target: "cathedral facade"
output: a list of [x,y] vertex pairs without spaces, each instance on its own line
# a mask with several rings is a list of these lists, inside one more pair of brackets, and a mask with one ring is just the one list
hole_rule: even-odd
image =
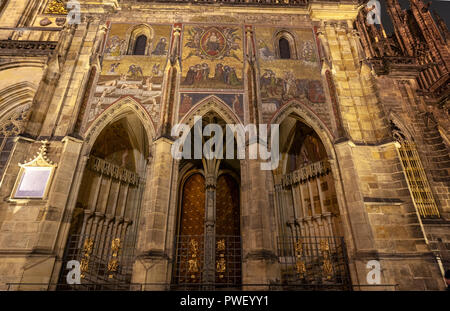
[[[402,9],[397,0],[384,0],[394,31],[389,35],[374,13],[378,4],[355,1],[289,0],[77,0],[1,0],[0,5],[0,290],[171,290],[175,289],[310,290],[442,290],[444,270],[450,269],[450,133],[449,108],[450,34],[444,21],[420,0],[410,0],[410,9]],[[173,157],[174,127],[182,123],[198,130],[204,135],[212,125],[224,129],[231,125],[267,129],[269,137],[279,142],[279,162],[268,170],[262,169],[262,157]],[[245,137],[244,148],[247,154],[258,142]],[[239,144],[224,144],[229,152],[239,153]]]

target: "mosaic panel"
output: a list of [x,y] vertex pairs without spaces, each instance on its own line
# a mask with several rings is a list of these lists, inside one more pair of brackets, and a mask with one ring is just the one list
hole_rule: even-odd
[[183,40],[182,63],[183,69],[181,87],[192,89],[242,89],[243,83],[243,74],[242,29],[234,26],[186,26],[184,30]]
[[[298,100],[306,104],[311,103],[324,103],[326,100],[320,73],[320,65],[317,56],[313,33],[311,29],[304,29],[290,30],[295,42],[298,59],[281,59],[277,58],[274,48],[274,40],[277,29],[268,27],[256,27],[257,54],[260,70],[260,85],[262,104],[263,119],[267,121],[286,103],[292,100]],[[295,54],[293,50],[290,54]]]

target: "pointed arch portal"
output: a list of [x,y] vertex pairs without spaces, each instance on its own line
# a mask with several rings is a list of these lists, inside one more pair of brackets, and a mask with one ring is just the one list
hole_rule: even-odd
[[[242,278],[242,263],[240,215],[240,167],[239,160],[224,160],[214,159],[208,160],[204,158],[200,160],[182,160],[180,164],[179,203],[177,236],[176,241],[176,261],[173,272],[172,283],[173,288],[192,289],[240,288]],[[226,123],[215,113],[210,111],[204,117],[204,126],[211,122],[224,125]]]
[[282,157],[282,164],[274,173],[278,246],[282,283],[297,289],[303,286],[318,286],[316,288],[349,289],[350,283],[339,202],[337,195],[335,181],[329,160],[332,155],[327,149],[318,133],[293,111],[284,117],[280,123],[280,142]]
[[[76,288],[83,290],[95,290],[128,289],[130,284],[137,233],[137,220],[139,216],[144,182],[143,176],[146,170],[146,160],[148,156],[148,138],[145,129],[138,116],[132,112],[127,112],[110,121],[100,132],[90,150],[80,185],[68,232],[68,237],[65,249],[59,284],[67,284],[66,278],[68,271],[67,263],[73,260],[79,261],[82,283]],[[59,289],[75,289],[70,285],[60,285]]]

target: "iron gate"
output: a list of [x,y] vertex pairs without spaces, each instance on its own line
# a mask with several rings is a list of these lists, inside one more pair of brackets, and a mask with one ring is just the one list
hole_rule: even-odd
[[[130,241],[126,240],[122,241],[119,237],[109,235],[95,241],[90,235],[70,235],[67,244],[62,264],[57,290],[129,290],[131,281],[132,270],[134,261],[134,248],[129,245]],[[79,262],[81,275],[81,284],[75,284],[69,285],[67,282],[67,275],[72,268],[67,268],[68,261],[75,260]]]
[[[177,238],[175,247],[176,251],[176,262],[172,279],[171,289],[182,290],[201,290],[206,289],[208,290],[226,288],[224,289],[239,289],[241,286],[242,278],[241,273],[242,269],[241,246],[241,236],[223,236],[217,235],[215,238],[215,252],[213,261],[213,265],[205,263],[205,237],[202,235],[182,235]],[[214,275],[213,279],[207,280],[208,268]]]
[[330,236],[322,237],[318,236],[296,237],[283,237],[278,239],[278,254],[281,268],[282,286],[283,289],[297,290],[351,290],[351,281],[348,266],[348,262],[345,245],[343,237],[334,237]]

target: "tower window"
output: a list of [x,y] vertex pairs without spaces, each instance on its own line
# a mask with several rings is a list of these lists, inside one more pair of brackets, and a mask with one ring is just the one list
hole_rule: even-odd
[[147,41],[147,37],[145,35],[142,35],[138,36],[135,42],[134,50],[133,55],[145,55],[146,45]]
[[397,149],[400,157],[413,202],[415,205],[420,216],[424,218],[435,217],[440,217],[440,215],[424,170],[414,143],[407,141],[400,141],[400,148]]
[[291,54],[289,41],[285,38],[280,38],[279,43],[279,54],[281,59],[289,59],[291,58]]
[[407,138],[395,124],[391,120],[391,127],[393,131],[393,136],[398,143],[397,150],[403,169],[411,196],[413,202],[419,214],[422,218],[431,218],[429,217],[439,218],[440,214],[438,209],[429,183],[424,169],[418,153],[415,144]]

